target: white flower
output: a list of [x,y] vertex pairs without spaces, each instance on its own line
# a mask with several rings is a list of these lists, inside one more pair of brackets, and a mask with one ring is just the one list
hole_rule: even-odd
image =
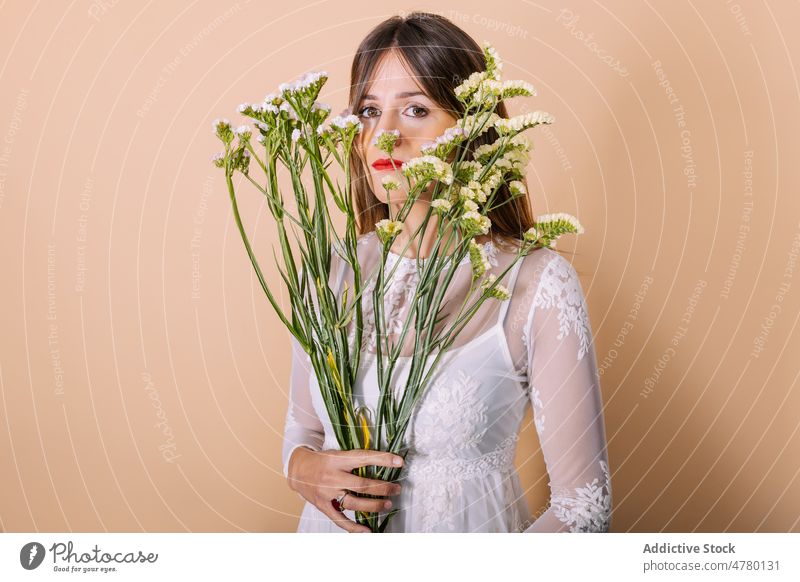
[[528,242],[537,242],[544,246],[555,248],[555,242],[557,238],[564,234],[569,233],[580,234],[584,233],[584,228],[575,217],[567,213],[544,214],[536,218],[535,225],[527,230],[523,236],[524,240]]
[[472,102],[475,104],[480,104],[487,107],[492,106],[500,97],[502,93],[502,84],[498,81],[491,79],[485,79],[478,86],[472,97]]
[[221,130],[229,130],[231,129],[230,125],[230,121],[226,118],[217,118],[212,123],[212,132],[217,133]]
[[473,180],[469,182],[467,186],[461,188],[459,193],[461,197],[467,200],[476,201],[481,204],[487,201],[487,196],[479,182]]
[[501,158],[497,160],[496,164],[500,167],[505,168],[509,170],[514,169],[524,169],[527,164],[529,159],[527,153],[518,149],[511,149],[513,150],[506,151]]
[[478,71],[474,72],[458,86],[454,90],[456,97],[461,100],[464,101],[474,93],[482,81],[488,78],[486,71]]
[[443,214],[448,212],[451,209],[452,205],[450,201],[442,198],[432,201],[431,206],[434,210]]
[[490,264],[485,247],[485,245],[476,243],[473,238],[469,240],[469,254],[471,263],[473,270],[473,275],[475,279],[481,276],[490,268]]
[[278,108],[280,112],[281,111],[285,111],[290,119],[298,120],[297,115],[292,106],[286,101],[283,101]]
[[247,125],[241,125],[234,130],[235,135],[241,139],[245,140],[249,138],[252,134],[252,129]]
[[521,80],[516,80],[500,81],[492,79],[487,79],[481,83],[477,90],[475,100],[479,99],[479,95],[490,95],[500,100],[518,96],[536,96],[537,94],[535,89],[531,84]]
[[274,115],[278,115],[279,114],[281,110],[276,106],[270,103],[264,103],[261,107],[261,112],[268,112]]
[[237,151],[233,159],[233,165],[234,169],[238,170],[247,175],[249,170],[250,157],[251,159],[250,153],[245,149],[237,150]]
[[511,166],[518,164],[526,165],[528,160],[527,153],[530,149],[530,142],[521,134],[517,134],[509,138],[501,138],[490,143],[484,144],[476,148],[473,152],[473,163],[478,163],[479,167],[481,162],[488,162],[500,147],[503,146],[504,154],[496,161],[505,160],[501,163]]
[[388,219],[383,219],[376,224],[376,232],[380,239],[385,243],[389,242],[395,238],[403,229],[403,223],[399,221],[392,221]]
[[424,143],[420,146],[420,150],[422,154],[428,155],[432,155],[435,151],[437,146],[436,142],[430,141]]
[[489,76],[494,79],[499,79],[501,73],[503,68],[503,63],[497,51],[488,41],[483,41],[482,46],[486,62],[486,69]]
[[528,194],[524,184],[520,181],[514,180],[509,185],[509,189],[513,195],[523,195]]
[[382,182],[383,188],[387,191],[395,190],[400,188],[400,183],[398,179],[392,174],[388,174],[382,178]]
[[473,153],[473,159],[477,161],[478,160],[487,160],[491,158],[491,157],[499,147],[503,141],[497,140],[490,143],[484,144],[476,148]]
[[495,170],[487,176],[481,186],[481,191],[484,196],[490,196],[495,189],[499,186],[502,181],[502,176],[499,172]]
[[501,99],[517,96],[536,96],[537,94],[536,90],[533,85],[522,80],[509,80],[503,82]]
[[300,81],[300,88],[303,89],[307,88],[319,82],[324,79],[327,79],[328,75],[326,71],[323,70],[319,71],[311,71],[304,74]]
[[[469,115],[463,118],[459,119],[458,124],[464,128],[465,133],[473,139],[481,135],[493,127],[498,121],[502,119],[497,113],[485,111],[474,115]],[[480,126],[480,131],[473,135],[473,132]]]
[[517,133],[540,124],[549,124],[554,122],[554,117],[548,113],[541,110],[532,112],[516,116],[509,119],[499,118],[494,122],[494,126],[500,135],[504,135],[512,133]]
[[491,225],[490,219],[476,211],[468,211],[461,215],[461,221],[465,230],[470,233],[483,234],[487,234]]
[[[491,44],[484,42],[482,48],[486,63],[486,70],[474,72],[454,90],[456,97],[461,101],[470,105],[483,102],[487,95],[485,86],[481,88],[484,82],[488,80],[499,81],[503,66],[503,64],[497,52]],[[476,96],[476,92],[481,94]]]
[[413,158],[404,164],[402,170],[407,177],[417,177],[428,180],[433,179],[439,180],[445,184],[450,185],[453,180],[452,166],[437,157],[428,155],[424,155],[419,157]]
[[483,170],[483,165],[475,160],[464,160],[459,164],[458,172],[460,181],[464,182],[468,182],[473,180],[480,175]]
[[300,129],[296,128],[292,131],[291,138],[291,142],[295,143],[302,137],[302,133]]
[[519,151],[524,152],[528,152],[532,146],[529,141],[523,134],[518,134],[510,138],[509,143],[515,147]]
[[224,154],[222,153],[215,153],[211,160],[213,164],[217,167],[223,167],[224,163]]
[[311,88],[317,84],[321,85],[327,79],[328,75],[326,71],[314,71],[306,73],[298,79],[294,81],[280,84],[279,91],[283,97],[290,93],[301,93]]
[[474,201],[470,199],[466,199],[463,203],[463,206],[466,211],[476,211],[478,210],[478,206]]
[[552,214],[545,214],[536,218],[536,224],[545,223],[566,224],[567,228],[573,229],[575,233],[582,234],[585,232],[583,227],[575,217],[567,213],[556,213]]
[[461,138],[465,137],[465,132],[463,128],[459,126],[453,126],[448,128],[447,128],[441,136],[437,136],[435,140],[436,144],[445,144],[457,141]]
[[[498,283],[495,287],[488,291],[488,296],[502,300],[507,300],[510,296],[508,289],[504,286]],[[496,275],[492,274],[489,274],[481,285],[484,292],[496,281]]]
[[338,115],[331,120],[330,125],[334,128],[345,131],[353,128],[357,128],[357,132],[359,132],[363,129],[363,125],[357,116],[352,114],[343,117]]
[[399,130],[395,129],[388,130],[384,129],[380,129],[375,135],[372,141],[372,144],[377,146],[380,150],[391,154],[394,147],[395,141],[399,138],[400,134]]
[[444,159],[454,145],[463,141],[466,136],[465,130],[459,124],[446,129],[442,135],[436,137],[435,141],[425,143],[421,148],[422,153],[428,155],[433,155],[438,157]]

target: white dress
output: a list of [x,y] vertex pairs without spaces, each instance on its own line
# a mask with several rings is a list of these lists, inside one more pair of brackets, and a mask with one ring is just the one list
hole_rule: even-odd
[[[399,480],[403,491],[390,499],[399,510],[391,519],[386,532],[526,532],[549,531],[598,532],[610,529],[611,491],[601,395],[591,328],[581,284],[571,263],[554,250],[543,248],[529,253],[500,279],[500,275],[514,258],[513,252],[491,242],[487,243],[490,269],[511,292],[510,300],[487,299],[442,357],[413,415],[405,436],[408,450]],[[292,335],[292,369],[283,445],[283,475],[287,475],[289,457],[295,448],[302,445],[314,450],[339,449],[309,358]],[[549,477],[550,505],[538,518],[531,515],[513,462],[522,421],[528,405],[533,406],[533,416]],[[395,326],[386,332],[397,339],[425,261],[389,253],[386,274],[400,261],[385,298],[386,320]],[[364,295],[363,353],[354,393],[355,405],[366,404],[375,412],[378,397],[372,293],[369,286]],[[442,312],[455,316],[470,288],[471,266],[468,257],[459,264],[445,296]],[[305,502],[297,532],[346,532],[310,503]],[[363,278],[370,276],[380,259],[381,244],[374,232],[359,238],[358,253]],[[392,389],[401,394],[414,349],[413,321],[397,363]],[[340,291],[346,278],[352,291],[353,269],[333,252],[330,285]],[[355,516],[351,509],[344,512],[352,520]],[[449,316],[442,325],[451,327]]]

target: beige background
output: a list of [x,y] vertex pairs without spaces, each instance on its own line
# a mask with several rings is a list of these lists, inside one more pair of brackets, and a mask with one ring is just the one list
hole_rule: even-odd
[[[343,2],[96,2],[4,3],[0,25],[0,253],[4,266],[0,330],[0,528],[5,531],[294,531],[302,503],[282,478],[280,452],[288,375],[289,338],[256,283],[233,220],[222,176],[208,161],[219,145],[209,128],[214,117],[237,119],[236,106],[256,100],[311,68],[331,73],[322,98],[339,110],[345,103],[352,52],[369,29],[393,13],[420,8],[445,14],[477,39],[492,41],[506,63],[505,76],[533,82],[539,97],[509,103],[513,113],[540,108],[553,114],[557,123],[528,133],[535,146],[528,175],[535,213],[566,211],[579,217],[587,232],[560,245],[571,250],[587,296],[603,383],[614,493],[613,531],[800,531],[798,343],[800,220],[798,195],[800,111],[798,4],[790,1],[639,1],[369,3]],[[529,414],[517,462],[533,509],[547,501],[546,478]],[[241,200],[266,271],[274,282],[269,215],[253,193]]]

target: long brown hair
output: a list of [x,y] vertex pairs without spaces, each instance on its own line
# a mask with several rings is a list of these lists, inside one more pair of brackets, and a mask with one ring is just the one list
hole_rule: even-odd
[[[443,16],[424,12],[413,12],[405,16],[393,16],[372,29],[359,45],[352,64],[349,103],[351,112],[356,113],[379,61],[388,51],[395,51],[412,73],[416,75],[423,91],[443,109],[458,118],[464,115],[464,106],[455,96],[454,89],[473,72],[486,70],[485,57],[481,48],[467,33]],[[491,234],[512,243],[520,241],[525,231],[535,225],[529,196],[521,196],[503,204],[512,195],[504,182],[495,195],[494,203],[503,205],[489,211],[488,216],[492,224]],[[376,197],[368,180],[366,164],[359,154],[350,157],[351,187],[355,200],[359,235],[372,231],[379,220],[389,217],[388,206]],[[493,127],[471,143],[470,152],[481,145],[494,142],[499,136]],[[494,111],[501,117],[508,118],[505,104],[501,100]]]

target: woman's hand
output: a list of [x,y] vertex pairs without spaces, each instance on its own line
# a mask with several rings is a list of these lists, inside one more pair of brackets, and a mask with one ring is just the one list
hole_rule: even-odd
[[295,449],[289,461],[288,472],[289,487],[315,506],[340,527],[351,533],[371,533],[370,529],[351,520],[342,512],[336,511],[331,504],[331,499],[337,498],[346,490],[350,491],[343,501],[344,509],[368,512],[378,512],[388,509],[386,499],[358,497],[354,493],[363,493],[381,496],[397,495],[400,491],[400,485],[377,479],[362,478],[350,472],[355,468],[368,465],[395,467],[402,466],[403,458],[388,452],[359,449],[345,451],[335,450],[316,451],[301,445]]

